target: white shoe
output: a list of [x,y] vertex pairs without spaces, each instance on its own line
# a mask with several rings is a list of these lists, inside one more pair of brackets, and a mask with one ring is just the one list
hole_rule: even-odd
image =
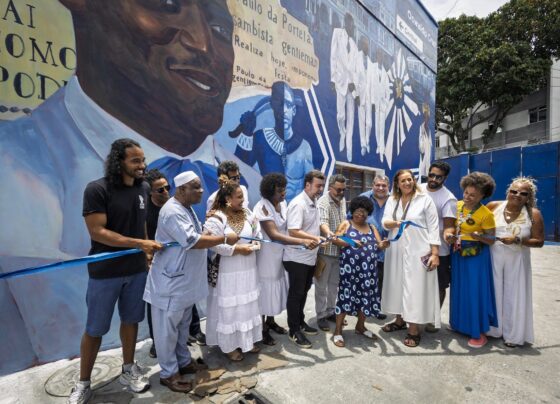
[[119,377],[119,383],[124,386],[126,386],[132,391],[136,393],[141,393],[149,389],[150,385],[148,379],[144,377],[138,370],[140,368],[134,363],[130,371],[123,371]]
[[68,398],[67,404],[85,404],[89,401],[92,396],[92,391],[90,386],[84,386],[79,383],[77,383],[75,387],[72,389],[71,393]]
[[134,362],[134,363],[132,366],[133,372],[134,374],[145,375],[149,372],[150,369],[147,367],[143,367],[138,364],[138,362]]

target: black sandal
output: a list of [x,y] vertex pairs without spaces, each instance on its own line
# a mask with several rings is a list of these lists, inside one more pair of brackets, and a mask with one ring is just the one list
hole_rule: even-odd
[[515,348],[519,347],[519,345],[514,343],[506,342],[504,342],[504,345],[509,348]]
[[[421,335],[420,334],[414,335],[407,333],[407,334],[404,340],[404,345],[408,347],[413,348],[417,347],[419,344],[421,339]],[[407,343],[407,339],[409,342],[410,343]],[[411,340],[412,342],[411,344],[410,342]]]
[[267,321],[266,324],[268,328],[278,334],[282,335],[287,333],[286,329],[280,326],[273,320],[274,321]]
[[399,324],[395,321],[387,324],[381,328],[384,332],[388,333],[396,331],[403,330],[407,328],[407,326],[406,322],[404,322],[401,324]]
[[262,343],[266,345],[272,346],[276,344],[276,340],[272,337],[268,331],[263,331],[262,336],[263,336]]

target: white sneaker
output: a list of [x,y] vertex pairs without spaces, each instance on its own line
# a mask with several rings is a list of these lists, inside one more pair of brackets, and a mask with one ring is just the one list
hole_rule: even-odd
[[137,393],[141,393],[149,389],[150,385],[148,379],[146,378],[138,371],[139,367],[134,363],[130,371],[123,371],[119,377],[119,383],[122,385],[127,386],[130,391]]
[[68,397],[67,404],[85,404],[89,401],[92,396],[92,391],[90,386],[84,386],[79,383],[72,389],[70,396]]
[[143,367],[138,364],[138,362],[134,362],[134,363],[132,366],[132,370],[133,374],[140,375],[146,375],[149,371],[150,369],[147,367]]

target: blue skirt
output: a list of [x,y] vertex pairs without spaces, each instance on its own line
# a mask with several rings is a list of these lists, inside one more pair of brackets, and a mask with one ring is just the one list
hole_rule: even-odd
[[462,257],[459,252],[452,252],[452,271],[450,295],[450,324],[454,330],[476,339],[480,338],[481,334],[489,331],[490,326],[497,327],[498,325],[490,250],[488,246],[484,245],[479,255],[472,257]]

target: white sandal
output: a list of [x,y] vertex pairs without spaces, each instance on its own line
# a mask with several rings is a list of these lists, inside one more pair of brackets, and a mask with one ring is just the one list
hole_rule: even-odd
[[342,335],[334,335],[333,337],[333,341],[335,345],[336,346],[340,348],[345,347],[345,343],[343,338]]

